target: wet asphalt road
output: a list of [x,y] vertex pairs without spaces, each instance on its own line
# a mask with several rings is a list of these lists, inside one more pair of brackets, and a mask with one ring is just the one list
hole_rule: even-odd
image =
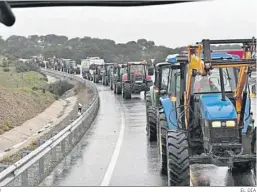
[[[156,144],[147,142],[146,131],[146,127],[145,106],[143,96],[133,96],[132,100],[123,100],[121,96],[115,95],[109,88],[99,85],[98,88],[101,102],[99,112],[94,122],[89,130],[82,139],[81,141],[65,159],[55,169],[41,184],[41,186],[99,186],[103,185],[116,186],[167,186],[167,178],[159,173],[160,168],[158,150]],[[255,179],[252,173],[246,173],[243,175],[233,175],[224,167],[218,167],[210,165],[193,165],[191,168],[191,181],[194,186],[256,186]],[[254,103],[254,109],[257,107]]]

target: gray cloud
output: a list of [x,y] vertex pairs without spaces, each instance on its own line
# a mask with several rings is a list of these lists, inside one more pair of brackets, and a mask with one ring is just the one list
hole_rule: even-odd
[[0,27],[0,34],[5,38],[10,35],[14,34],[27,36],[31,34],[35,34],[44,35],[52,33],[60,35],[65,35],[70,38],[88,36],[102,38],[109,38],[121,43],[142,38],[155,41],[156,44],[173,47],[185,45],[198,41],[204,38],[249,38],[256,35],[256,0],[216,0],[216,1],[176,4],[178,5],[166,5],[142,7],[128,7],[124,8],[104,7],[72,7],[50,8],[37,8],[15,9],[14,11],[17,20],[15,25],[9,28],[2,25]]

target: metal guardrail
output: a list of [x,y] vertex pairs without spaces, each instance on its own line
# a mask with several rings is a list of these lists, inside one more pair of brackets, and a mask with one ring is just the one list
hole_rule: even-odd
[[92,90],[94,95],[89,105],[84,106],[82,115],[75,120],[69,125],[57,134],[50,139],[46,141],[36,149],[25,156],[22,159],[11,165],[0,173],[0,186],[36,186],[40,184],[43,180],[54,168],[74,147],[80,140],[84,134],[88,129],[93,121],[98,111],[99,107],[99,98],[97,89],[95,85],[91,82],[76,76],[62,72],[45,69],[41,69],[44,73],[52,75],[56,77],[65,78],[71,78],[84,84]]

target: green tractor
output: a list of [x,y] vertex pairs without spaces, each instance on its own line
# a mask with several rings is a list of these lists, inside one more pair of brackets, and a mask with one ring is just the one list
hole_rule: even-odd
[[124,66],[123,64],[115,64],[113,67],[110,80],[111,80],[110,82],[110,86],[111,90],[114,90],[114,93],[117,94],[122,94],[122,75],[123,75],[125,71]]
[[[168,89],[160,91],[157,139],[159,140],[159,151],[161,154],[162,173],[167,174],[168,186],[190,186],[190,165],[195,164],[212,164],[223,167],[227,167],[232,171],[236,171],[240,172],[249,171],[253,168],[256,174],[256,129],[251,111],[251,103],[248,79],[251,72],[250,67],[256,65],[256,59],[251,57],[252,53],[256,48],[256,39],[234,39],[230,40],[204,40],[196,45],[188,46],[188,59],[176,57],[174,64],[169,71]],[[235,59],[232,54],[224,53],[214,53],[211,49],[211,44],[230,44],[233,43],[242,43],[245,59]]]
[[91,74],[92,72],[91,76],[92,74],[92,80],[93,82],[98,84],[100,79],[101,81],[102,79],[102,74],[101,69],[102,71],[102,65],[91,64],[90,66]]
[[171,63],[167,62],[161,62],[163,63],[158,63],[155,65],[154,76],[155,78],[154,85],[150,87],[150,91],[146,91],[146,97],[145,102],[146,100],[146,108],[147,126],[146,128],[148,137],[150,141],[156,141],[157,139],[157,123],[157,119],[159,111],[160,101],[159,102],[160,96],[165,90],[166,93],[168,86],[168,80],[170,68],[175,65],[171,65]]
[[103,65],[103,69],[102,82],[103,85],[108,86],[110,82],[111,71],[113,67],[114,63],[106,63]]

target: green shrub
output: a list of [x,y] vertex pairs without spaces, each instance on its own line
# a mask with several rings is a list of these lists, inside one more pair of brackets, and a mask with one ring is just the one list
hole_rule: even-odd
[[9,72],[11,70],[8,68],[4,68],[3,71],[5,72]]
[[39,72],[40,70],[39,66],[35,64],[31,63],[24,63],[20,62],[16,64],[16,71],[17,73],[24,72],[32,71]]
[[70,84],[68,81],[64,80],[65,81],[60,80],[60,81],[55,82],[49,85],[48,90],[50,92],[55,95],[56,95],[56,98],[58,98],[64,94],[66,92],[74,87],[74,85]]

